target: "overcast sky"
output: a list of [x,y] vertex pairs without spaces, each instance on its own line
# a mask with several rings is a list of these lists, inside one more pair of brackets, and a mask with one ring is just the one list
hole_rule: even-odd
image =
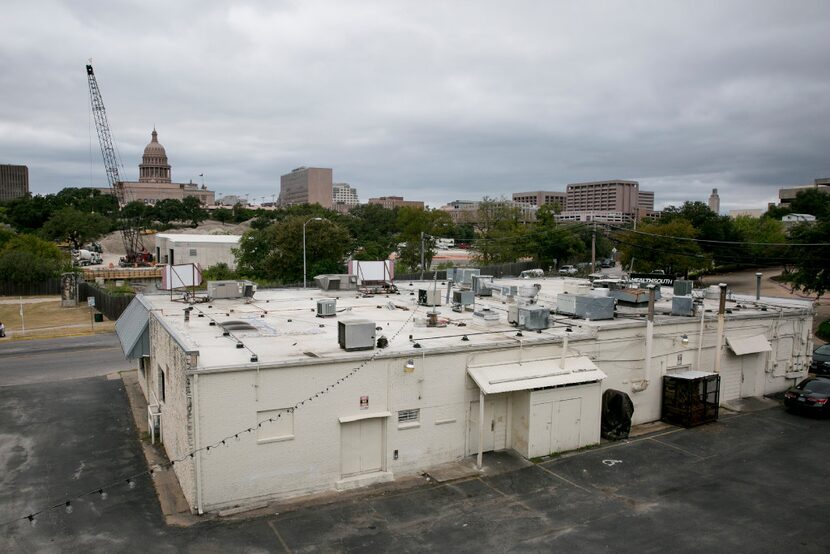
[[137,179],[141,155],[155,124],[170,161],[174,182],[203,181],[220,195],[237,194],[256,199],[278,193],[279,176],[298,166],[333,167],[335,181],[355,185],[362,202],[373,196],[396,194],[437,206],[456,199],[474,199],[529,190],[564,190],[566,183],[614,178],[639,180],[643,190],[654,190],[657,208],[687,200],[706,200],[712,188],[719,188],[722,210],[763,207],[777,198],[778,186],[809,183],[830,173],[830,1],[812,1],[516,1],[232,1],[4,0],[0,45],[0,163],[28,164],[33,193],[55,192],[66,186],[106,186],[105,173],[90,113],[85,65],[91,57],[127,179]]

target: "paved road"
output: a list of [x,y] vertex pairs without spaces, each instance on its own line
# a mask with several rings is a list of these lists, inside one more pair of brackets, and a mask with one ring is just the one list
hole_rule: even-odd
[[0,342],[0,387],[97,376],[133,368],[135,364],[125,360],[116,336],[112,334],[51,339]]
[[146,468],[120,381],[100,377],[0,388],[0,522],[114,481],[105,500],[96,494],[74,503],[71,515],[59,508],[40,516],[34,528],[26,520],[0,528],[0,552],[391,552],[481,552],[486,551],[555,552],[826,552],[830,534],[826,521],[830,500],[822,491],[830,450],[830,420],[814,420],[791,415],[778,408],[746,415],[723,417],[719,423],[618,443],[503,474],[442,484],[427,483],[410,490],[335,501],[327,505],[295,509],[248,520],[211,520],[186,528],[165,526],[152,486],[144,477],[130,490],[123,478]]

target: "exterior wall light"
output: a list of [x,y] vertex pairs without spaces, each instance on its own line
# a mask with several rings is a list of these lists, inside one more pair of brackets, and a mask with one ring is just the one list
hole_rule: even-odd
[[408,359],[405,364],[404,367],[404,371],[407,373],[411,373],[413,372],[415,368],[415,364],[413,359]]

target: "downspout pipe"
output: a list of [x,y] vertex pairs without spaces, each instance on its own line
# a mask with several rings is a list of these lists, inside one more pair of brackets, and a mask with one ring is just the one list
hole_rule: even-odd
[[480,389],[479,408],[479,431],[478,444],[477,463],[477,467],[480,471],[483,466],[483,449],[484,427],[484,417],[485,413],[484,406],[485,396],[483,390]]
[[718,286],[720,287],[720,292],[718,313],[717,344],[715,353],[714,368],[714,373],[720,373],[723,343],[724,337],[725,315],[725,307],[727,288],[727,284],[721,282]]
[[198,388],[198,374],[194,374],[192,383],[193,423],[193,428],[194,438],[193,442],[195,451],[194,461],[196,508],[199,515],[203,514],[201,463],[202,452],[201,447],[200,428],[199,424],[200,420],[200,416]]
[[653,354],[654,316],[655,292],[655,285],[651,283],[648,287],[649,293],[648,308],[645,353],[645,380],[649,381],[651,374],[652,358]]

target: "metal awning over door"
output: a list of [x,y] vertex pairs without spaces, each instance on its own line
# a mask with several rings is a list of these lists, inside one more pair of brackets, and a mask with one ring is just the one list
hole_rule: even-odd
[[150,355],[149,334],[149,309],[141,295],[137,295],[118,319],[115,326],[117,335],[126,358],[132,360]]
[[758,335],[743,337],[726,336],[726,341],[730,349],[738,356],[763,352],[767,352],[772,350],[771,344],[763,334]]
[[604,380],[606,376],[587,356],[565,358],[563,367],[561,358],[520,363],[516,362],[468,368],[468,373],[485,395],[516,391],[589,383]]

